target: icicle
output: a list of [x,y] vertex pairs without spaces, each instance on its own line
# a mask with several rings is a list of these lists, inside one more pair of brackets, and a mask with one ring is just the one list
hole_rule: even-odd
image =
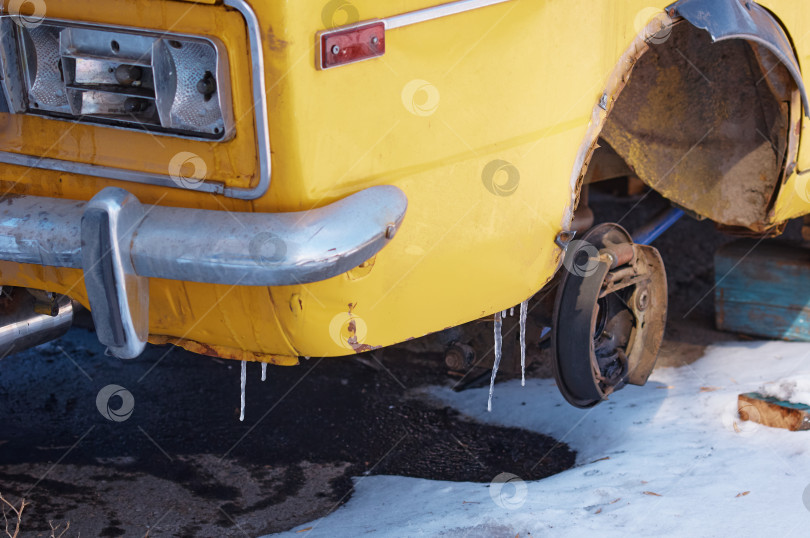
[[240,421],[244,421],[245,411],[245,399],[246,377],[246,361],[242,361],[241,368],[241,398],[240,417]]
[[514,316],[514,306],[512,307],[510,307],[509,314],[510,317]]
[[267,363],[262,362],[264,363],[261,364],[262,372],[261,377],[261,381],[265,381],[266,379]]
[[488,412],[491,412],[492,406],[492,400],[494,389],[494,384],[501,359],[502,351],[502,312],[495,313],[494,330],[494,351],[495,355],[491,378],[489,396],[487,408]]
[[519,323],[519,333],[521,353],[521,385],[525,387],[525,370],[526,348],[526,329],[527,315],[528,299],[520,304]]

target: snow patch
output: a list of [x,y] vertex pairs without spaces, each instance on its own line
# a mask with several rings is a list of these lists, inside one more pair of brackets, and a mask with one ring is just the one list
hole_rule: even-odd
[[810,376],[806,375],[802,375],[771,382],[765,383],[757,391],[766,396],[770,396],[778,399],[794,403],[810,405]]
[[[644,387],[628,386],[591,410],[576,409],[565,402],[551,380],[529,379],[524,390],[516,380],[499,385],[499,405],[491,412],[485,412],[481,401],[487,398],[486,387],[457,393],[446,387],[429,389],[431,396],[481,422],[529,429],[553,436],[578,451],[576,467],[545,479],[523,482],[525,490],[513,479],[501,483],[497,497],[492,495],[491,484],[445,482],[393,476],[366,476],[355,479],[355,492],[349,502],[325,517],[287,532],[289,537],[346,536],[580,536],[591,534],[602,536],[715,536],[804,535],[810,516],[802,497],[810,481],[810,432],[792,432],[745,422],[745,428],[727,426],[741,422],[736,412],[737,395],[752,391],[774,379],[797,381],[791,397],[805,389],[797,374],[810,369],[810,344],[779,342],[746,342],[711,347],[701,360],[681,368],[658,368]],[[510,502],[496,501],[506,495]]]

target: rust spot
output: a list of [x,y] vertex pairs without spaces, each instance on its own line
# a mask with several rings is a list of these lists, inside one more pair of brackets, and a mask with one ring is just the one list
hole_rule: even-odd
[[372,351],[383,347],[379,345],[377,346],[373,346],[366,344],[357,344],[355,339],[354,343],[350,338],[349,343],[355,352],[355,353],[359,354],[365,352]]
[[269,27],[265,39],[266,47],[275,52],[283,52],[286,48],[288,46],[288,42],[280,39],[275,36],[274,31],[272,27]]
[[[347,329],[350,334],[349,339],[348,337],[347,342],[357,354],[361,353],[378,349],[379,349],[383,346],[373,346],[366,344],[362,344],[358,342],[356,323],[354,319],[351,319],[348,324]],[[350,302],[349,306],[350,308],[349,312],[351,315],[351,309],[353,306]]]
[[149,342],[157,345],[168,344],[176,345],[194,353],[218,358],[259,362],[264,362],[277,365],[290,366],[299,364],[298,357],[281,355],[275,355],[243,350],[224,346],[216,346],[191,340],[162,335],[149,335]]
[[201,354],[213,357],[219,357],[219,355],[215,349],[211,345],[200,342],[197,341],[198,353]]

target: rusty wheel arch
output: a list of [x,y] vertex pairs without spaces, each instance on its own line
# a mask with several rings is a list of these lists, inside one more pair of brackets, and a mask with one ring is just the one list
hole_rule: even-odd
[[[783,182],[795,170],[802,105],[806,95],[790,40],[778,21],[767,11],[753,2],[692,0],[681,0],[656,17],[639,33],[619,59],[592,114],[590,126],[578,152],[571,178],[572,208],[576,206],[592,158],[599,158],[599,144],[607,142],[642,181],[676,204],[727,229],[749,233],[780,232],[783,224],[774,221],[773,204]],[[567,230],[573,215],[568,213],[563,224]]]

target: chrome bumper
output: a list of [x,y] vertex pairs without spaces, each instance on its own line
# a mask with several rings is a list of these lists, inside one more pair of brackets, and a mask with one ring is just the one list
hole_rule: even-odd
[[392,186],[375,186],[321,208],[301,212],[266,214],[176,208],[144,205],[123,188],[107,187],[88,202],[31,196],[8,196],[0,200],[0,260],[47,266],[83,269],[90,306],[99,339],[115,355],[122,358],[137,357],[144,348],[148,334],[148,277],[231,285],[278,286],[311,283],[342,274],[373,256],[394,236],[406,212],[407,199],[401,190]]

